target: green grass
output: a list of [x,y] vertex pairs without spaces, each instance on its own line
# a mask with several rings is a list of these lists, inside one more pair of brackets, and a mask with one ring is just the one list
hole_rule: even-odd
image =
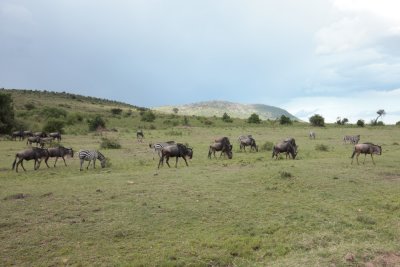
[[[26,172],[16,173],[10,170],[15,153],[25,147],[24,142],[0,141],[0,240],[0,266],[76,265],[191,266],[329,266],[362,265],[386,254],[400,252],[400,170],[398,166],[400,146],[392,144],[399,142],[399,128],[390,126],[375,128],[329,127],[316,129],[318,140],[308,140],[309,128],[305,126],[279,127],[242,127],[233,125],[228,127],[187,127],[145,130],[144,143],[137,143],[135,131],[121,127],[118,132],[107,132],[102,135],[64,135],[62,143],[77,151],[81,148],[100,148],[101,138],[117,139],[122,149],[100,149],[113,164],[109,167],[80,171],[78,158],[67,159],[67,168],[59,161],[57,167],[48,169],[43,163],[39,171],[33,171],[33,162],[25,163]],[[173,140],[193,146],[194,156],[187,168],[180,158],[177,168],[162,167],[158,169],[148,142]],[[296,160],[271,159],[272,151],[252,152],[239,152],[237,136],[251,133],[258,144],[275,143],[289,136],[295,137],[300,149]],[[351,164],[352,145],[342,145],[342,137],[347,134],[361,134],[361,140],[382,144],[383,154],[375,157],[376,167],[368,155],[365,165]],[[208,145],[218,136],[229,136],[234,145],[232,159],[207,159]],[[345,256],[348,252],[356,255],[353,262],[346,262]],[[326,152],[315,148],[321,144],[329,148]],[[172,167],[176,160],[171,159]]]

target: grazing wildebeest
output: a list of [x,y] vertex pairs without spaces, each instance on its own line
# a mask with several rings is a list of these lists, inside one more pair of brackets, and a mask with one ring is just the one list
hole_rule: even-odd
[[165,157],[166,161],[167,164],[169,168],[170,167],[169,162],[169,158],[172,157],[176,157],[176,162],[175,167],[177,167],[178,158],[181,157],[183,158],[187,166],[189,166],[187,162],[186,157],[189,157],[189,159],[192,159],[193,153],[193,149],[189,148],[182,144],[178,143],[179,144],[170,145],[165,147],[161,149],[161,157],[159,161],[158,168],[162,165]]
[[24,131],[23,132],[24,137],[32,137],[33,135],[32,131],[28,130]]
[[[40,165],[42,158],[46,158],[48,155],[48,151],[47,149],[37,148],[30,148],[16,153],[15,159],[12,165],[12,167],[13,171],[15,167],[17,173],[18,171],[18,166],[20,163],[25,172],[26,170],[23,165],[23,160],[24,160],[28,161],[33,159],[35,161],[34,164],[34,170],[37,170],[40,166]],[[17,161],[18,158],[18,163]]]
[[40,142],[40,137],[35,136],[31,136],[27,138],[26,144],[32,145],[32,143],[36,143],[36,145],[37,147]]
[[[161,142],[152,144],[153,143],[149,143],[149,147],[152,148],[154,148],[154,153],[157,153],[160,159],[161,157],[161,149],[164,147],[171,145],[176,144],[175,141],[169,141],[165,142]],[[153,159],[154,161],[154,157],[153,155]]]
[[311,139],[315,139],[316,137],[316,135],[314,131],[310,131],[309,134],[309,138]]
[[382,150],[381,146],[370,143],[363,143],[361,144],[357,144],[354,146],[354,150],[352,156],[351,155],[352,160],[351,164],[353,164],[353,162],[355,154],[356,154],[357,164],[359,164],[358,158],[361,153],[365,154],[363,164],[365,163],[366,155],[370,153],[374,166],[375,164],[373,157],[373,154],[381,155],[382,154]]
[[142,141],[144,137],[143,131],[141,130],[142,129],[138,130],[136,134],[137,138],[138,143],[139,142],[143,142]]
[[358,143],[360,139],[360,135],[350,136],[347,135],[343,137],[343,142],[345,145],[348,141],[351,144],[358,144]]
[[233,154],[232,153],[232,146],[230,143],[229,139],[226,137],[222,137],[217,139],[216,139],[214,143],[209,146],[209,149],[208,158],[211,158],[211,154],[213,154],[215,159],[215,152],[217,151],[221,151],[220,157],[224,154],[228,155],[228,159],[232,159]]
[[45,160],[46,165],[49,167],[47,163],[48,159],[51,157],[56,157],[54,165],[54,167],[56,167],[56,163],[59,157],[61,157],[63,160],[66,167],[67,165],[64,156],[69,155],[72,157],[73,157],[73,149],[71,148],[66,148],[62,146],[57,146],[59,147],[49,148],[48,150],[49,154],[47,158]]
[[243,135],[238,138],[238,139],[240,146],[240,150],[242,150],[246,151],[245,147],[248,146],[250,146],[250,151],[254,150],[258,152],[258,146],[256,144],[255,139],[251,136],[253,135],[249,135],[245,136]]
[[42,138],[39,138],[39,143],[42,148],[47,144],[51,145],[54,139],[51,137],[46,137]]
[[49,137],[53,138],[53,140],[58,139],[56,140],[61,141],[61,133],[59,132],[51,132],[53,133],[49,133]]
[[297,147],[291,142],[286,142],[284,141],[278,144],[273,147],[272,158],[275,156],[277,160],[279,154],[285,152],[286,154],[286,160],[288,155],[292,157],[294,160],[297,154]]
[[11,139],[16,141],[17,137],[19,137],[19,141],[23,140],[24,139],[24,135],[22,130],[18,131],[14,131],[11,136]]
[[80,171],[84,170],[82,168],[82,166],[84,161],[89,161],[89,163],[87,167],[87,170],[89,167],[92,160],[93,162],[93,168],[95,168],[95,165],[96,159],[99,159],[101,163],[101,167],[104,168],[106,164],[106,159],[104,155],[98,151],[96,150],[81,150],[79,151],[80,165]]

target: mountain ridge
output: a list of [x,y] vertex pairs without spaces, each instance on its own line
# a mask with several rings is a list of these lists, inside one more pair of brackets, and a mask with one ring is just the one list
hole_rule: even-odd
[[290,118],[290,119],[300,121],[298,118],[291,114],[287,111],[281,108],[273,106],[262,104],[244,104],[227,101],[215,100],[209,101],[204,101],[180,105],[171,105],[156,107],[152,108],[153,110],[164,113],[174,113],[174,109],[177,108],[178,110],[178,114],[182,115],[213,116],[222,116],[226,112],[230,117],[235,118],[247,119],[250,115],[254,113],[258,114],[260,118],[264,120],[271,119],[273,120],[279,118],[284,115]]

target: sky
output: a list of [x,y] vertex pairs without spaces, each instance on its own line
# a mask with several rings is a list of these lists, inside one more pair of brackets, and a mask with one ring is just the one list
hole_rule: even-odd
[[387,112],[382,121],[390,125],[400,120],[400,0],[159,0],[1,0],[0,8],[0,88],[28,89],[67,92],[115,100],[146,107],[187,104],[201,101],[220,100],[251,104],[265,104],[283,108],[304,121],[316,113],[322,115],[326,122],[334,122],[338,117],[347,118],[354,124],[360,118],[367,122],[377,117],[376,110],[383,109]]

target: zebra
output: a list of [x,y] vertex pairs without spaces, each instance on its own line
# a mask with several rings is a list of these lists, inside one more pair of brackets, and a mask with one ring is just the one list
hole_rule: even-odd
[[[175,141],[168,141],[166,142],[155,143],[153,144],[154,143],[149,143],[149,147],[154,149],[154,153],[157,153],[160,159],[162,157],[161,152],[162,148],[172,145],[176,144]],[[153,159],[154,161],[154,157],[153,155]]]
[[343,143],[346,144],[348,142],[352,144],[358,144],[358,143],[360,140],[360,135],[350,136],[347,135],[343,137]]
[[106,164],[106,159],[104,155],[98,151],[96,150],[80,150],[78,154],[79,155],[80,163],[80,171],[81,171],[84,169],[82,168],[84,161],[89,161],[89,163],[87,167],[87,170],[89,167],[92,160],[93,162],[93,168],[95,168],[95,165],[96,159],[100,160],[101,164],[101,167],[104,168]]
[[314,131],[310,131],[309,134],[309,138],[311,139],[315,139],[316,137],[316,135]]

